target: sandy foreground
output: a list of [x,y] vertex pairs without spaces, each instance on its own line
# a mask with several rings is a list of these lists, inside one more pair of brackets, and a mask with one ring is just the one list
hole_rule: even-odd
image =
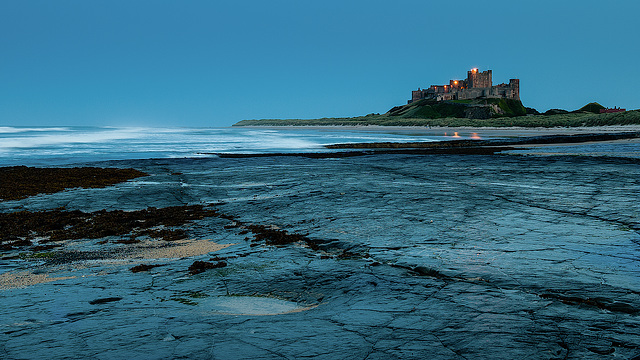
[[[104,264],[118,264],[130,267],[141,264],[146,261],[174,261],[177,259],[201,256],[221,250],[233,244],[226,244],[222,245],[214,242],[209,239],[190,239],[188,240],[181,240],[163,244],[159,241],[146,241],[116,253],[105,252],[98,260],[92,260]],[[46,273],[30,271],[10,271],[8,272],[0,273],[0,290],[5,290],[13,288],[20,288],[48,282],[70,279],[75,278],[74,276],[52,276]],[[92,267],[84,261],[83,265],[74,264],[74,268],[85,267]]]

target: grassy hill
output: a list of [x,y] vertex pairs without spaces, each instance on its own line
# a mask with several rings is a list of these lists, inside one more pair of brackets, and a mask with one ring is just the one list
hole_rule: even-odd
[[386,115],[404,118],[420,118],[431,119],[452,117],[461,118],[466,118],[483,119],[510,116],[522,116],[527,114],[526,109],[519,100],[507,99],[495,99],[472,100],[456,100],[439,102],[435,100],[424,99],[405,105],[395,107],[388,111]]
[[527,115],[527,110],[519,100],[503,99],[462,100],[441,102],[425,99],[406,105],[394,107],[384,114],[372,114],[365,116],[346,118],[298,119],[278,119],[244,120],[237,123],[232,126],[365,126],[370,125],[387,126],[482,127],[568,127],[640,124],[640,110],[635,110],[617,113],[600,114],[599,110],[605,107],[597,103],[590,103],[579,109],[571,112],[565,110],[555,109],[544,114]]
[[590,112],[595,114],[599,114],[601,110],[606,108],[600,104],[596,102],[592,102],[588,104],[576,111],[581,112]]

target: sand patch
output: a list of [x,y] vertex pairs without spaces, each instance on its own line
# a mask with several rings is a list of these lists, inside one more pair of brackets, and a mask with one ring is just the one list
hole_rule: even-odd
[[[223,249],[234,244],[218,244],[207,239],[193,239],[168,242],[151,240],[138,244],[124,252],[120,252],[111,256],[107,252],[103,259],[89,261],[94,262],[98,261],[102,264],[108,264],[119,265],[128,264],[137,260],[162,259],[177,259],[203,255]],[[44,273],[40,273],[36,274],[29,271],[22,271],[18,272],[7,272],[0,275],[0,290],[4,290],[18,288],[22,288],[38,284],[62,280],[77,278],[77,276],[55,276]],[[91,267],[86,261],[81,260],[70,265],[72,269],[79,270]]]
[[183,258],[197,256],[221,250],[235,244],[220,244],[213,242],[208,239],[192,239],[190,240],[183,240],[173,241],[169,243],[165,242],[161,243],[158,241],[148,241],[138,244],[130,253],[125,255],[126,258],[139,259],[164,259]]
[[47,274],[37,274],[27,271],[20,272],[9,272],[0,274],[0,290],[4,290],[18,288],[22,288],[38,284],[56,281],[76,278],[76,276],[71,276],[53,277]]

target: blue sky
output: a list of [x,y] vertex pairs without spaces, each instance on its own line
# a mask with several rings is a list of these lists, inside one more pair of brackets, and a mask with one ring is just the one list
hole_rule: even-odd
[[544,111],[550,108],[576,109],[593,100],[610,107],[640,108],[639,72],[640,0],[435,1],[428,0],[366,1],[247,0],[243,1],[83,0],[2,0],[0,10],[0,125],[227,126],[244,119],[338,117],[382,113],[409,100],[411,90],[465,77],[468,68],[492,69],[494,83],[507,82],[509,78],[520,78],[523,104]]

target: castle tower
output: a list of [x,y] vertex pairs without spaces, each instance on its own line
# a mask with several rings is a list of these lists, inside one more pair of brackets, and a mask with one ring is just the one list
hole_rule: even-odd
[[417,91],[412,91],[412,99],[407,103],[409,103],[420,100],[420,99],[424,98],[424,91],[419,88],[418,89]]
[[518,100],[520,100],[519,91],[519,79],[510,79],[509,83],[509,87],[511,88],[513,96],[512,98]]
[[479,72],[477,68],[468,71],[468,75],[467,82],[469,88],[488,88],[492,87],[492,70],[488,70],[483,72]]

